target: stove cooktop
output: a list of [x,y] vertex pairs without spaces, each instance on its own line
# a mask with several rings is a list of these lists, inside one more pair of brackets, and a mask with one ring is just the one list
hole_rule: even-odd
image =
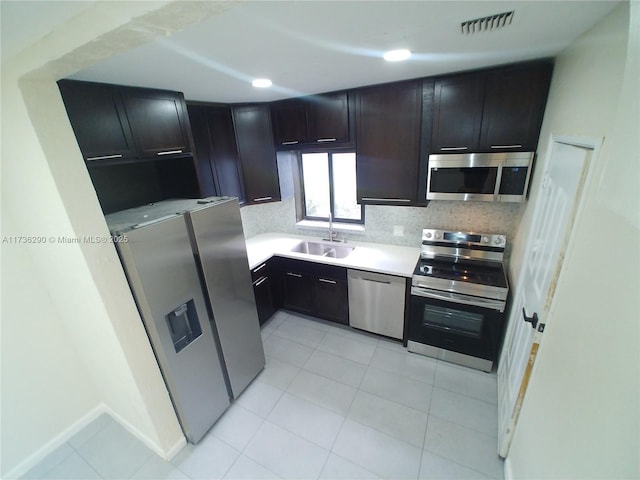
[[502,260],[506,243],[506,236],[498,234],[471,233],[424,229],[422,237],[421,256],[412,278],[412,286],[421,289],[428,289],[502,300],[506,300],[508,292],[508,283]]
[[497,287],[507,288],[507,282],[503,267],[501,263],[477,262],[470,262],[466,263],[421,259],[418,263],[414,272],[414,276],[419,276],[427,278],[435,278],[459,282],[464,282]]

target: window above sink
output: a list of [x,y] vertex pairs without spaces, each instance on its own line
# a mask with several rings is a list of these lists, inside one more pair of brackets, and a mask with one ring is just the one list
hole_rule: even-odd
[[327,150],[322,152],[306,153],[300,153],[299,157],[301,177],[303,220],[330,222],[330,214],[333,222],[348,224],[364,224],[364,208],[356,202],[356,179],[355,162],[356,154],[352,151]]

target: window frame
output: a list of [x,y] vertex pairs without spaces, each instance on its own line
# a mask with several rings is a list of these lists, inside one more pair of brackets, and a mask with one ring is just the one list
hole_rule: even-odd
[[306,194],[304,186],[304,171],[302,158],[304,154],[326,153],[327,157],[329,181],[329,196],[330,210],[332,217],[332,222],[337,223],[357,225],[365,225],[365,204],[359,203],[361,216],[360,220],[338,217],[335,216],[334,207],[334,193],[333,170],[333,154],[348,153],[352,153],[356,155],[355,149],[351,147],[344,147],[342,148],[322,148],[299,151],[297,155],[298,170],[300,173],[300,187],[302,216],[302,220],[317,221],[322,221],[329,222],[329,217],[311,216],[307,215],[306,200]]

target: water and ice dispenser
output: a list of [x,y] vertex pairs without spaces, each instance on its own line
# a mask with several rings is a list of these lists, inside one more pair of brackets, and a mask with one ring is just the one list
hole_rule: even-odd
[[195,306],[194,300],[192,299],[176,308],[176,309],[166,315],[167,322],[176,353],[178,353],[196,339],[202,334],[202,330]]

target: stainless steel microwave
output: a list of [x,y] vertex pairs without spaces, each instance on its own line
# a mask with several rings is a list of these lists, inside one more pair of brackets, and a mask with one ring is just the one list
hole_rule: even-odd
[[452,200],[498,202],[521,202],[525,200],[528,188],[534,152],[502,152],[500,153],[447,154],[435,154],[429,156],[426,196],[427,200]]

